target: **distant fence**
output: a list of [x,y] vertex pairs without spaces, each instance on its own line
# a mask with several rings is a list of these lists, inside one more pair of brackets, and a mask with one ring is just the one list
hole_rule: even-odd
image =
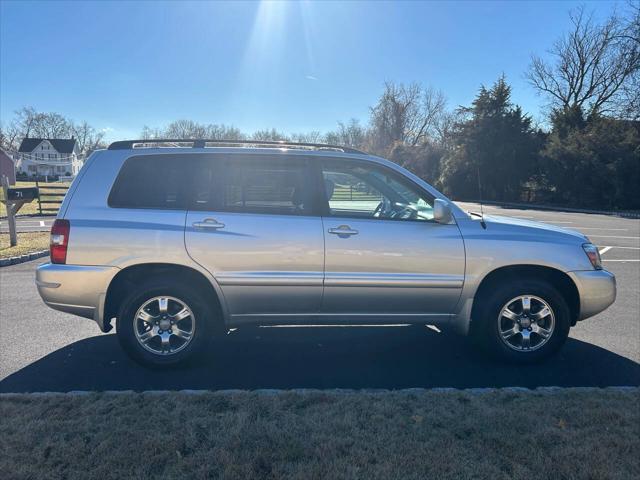
[[340,185],[336,184],[334,188],[331,200],[336,201],[382,201],[382,195],[376,192],[371,192],[364,188],[352,185]]
[[31,175],[23,173],[16,173],[16,181],[35,182],[53,182],[58,181],[65,178],[58,175]]
[[40,215],[47,214],[57,213],[69,188],[69,185],[64,185],[60,184],[56,185],[52,185],[48,183],[40,183],[36,180],[36,185],[39,189],[38,208]]

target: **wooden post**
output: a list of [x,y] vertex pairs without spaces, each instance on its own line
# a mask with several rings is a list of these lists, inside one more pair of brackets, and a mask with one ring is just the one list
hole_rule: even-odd
[[[39,214],[42,215],[42,204],[39,197],[38,198],[38,204]],[[37,171],[36,173],[36,187],[39,188],[39,184],[37,175]]]
[[3,197],[7,214],[7,219],[9,228],[10,240],[10,246],[17,246],[17,236],[15,216],[16,209],[14,209],[13,203],[9,201],[9,196],[8,192],[9,188],[9,182],[7,177],[3,175],[2,177]]

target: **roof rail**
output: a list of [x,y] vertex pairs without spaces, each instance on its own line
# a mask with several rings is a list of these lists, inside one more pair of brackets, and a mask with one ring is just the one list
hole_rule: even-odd
[[136,148],[135,145],[142,147],[146,145],[169,144],[174,147],[185,146],[176,144],[192,144],[192,148],[204,148],[209,144],[233,146],[253,146],[257,147],[264,146],[272,148],[297,148],[321,150],[334,150],[341,151],[345,153],[366,154],[365,152],[349,147],[318,143],[305,143],[281,141],[240,140],[203,139],[141,139],[137,140],[129,140],[117,141],[110,144],[108,150],[123,150]]

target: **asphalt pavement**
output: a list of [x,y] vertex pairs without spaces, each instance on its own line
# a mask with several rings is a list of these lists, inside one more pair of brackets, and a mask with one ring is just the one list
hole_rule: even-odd
[[[600,215],[486,207],[485,214],[500,214],[546,222],[581,231],[600,247],[605,267],[617,276],[618,296],[616,303],[606,311],[573,327],[569,339],[559,354],[543,363],[531,366],[506,365],[485,359],[462,337],[425,327],[333,327],[295,328],[287,327],[238,329],[223,338],[213,341],[207,353],[196,364],[171,371],[149,371],[130,361],[120,349],[115,334],[101,334],[92,321],[51,310],[42,303],[34,284],[34,270],[40,260],[0,269],[0,392],[96,390],[138,390],[297,388],[393,389],[419,387],[448,387],[461,388],[519,386],[530,388],[541,386],[604,386],[640,385],[640,221]],[[464,205],[476,210],[476,205]]]
[[[16,219],[16,226],[19,233],[27,232],[50,231],[52,225],[55,219],[55,216],[18,216]],[[9,229],[8,223],[6,218],[2,218],[0,221],[0,233],[7,233]]]

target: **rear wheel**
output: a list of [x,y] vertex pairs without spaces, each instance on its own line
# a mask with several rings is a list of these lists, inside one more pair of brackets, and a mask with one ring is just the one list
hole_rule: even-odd
[[198,292],[180,285],[155,281],[151,281],[140,286],[123,301],[117,319],[117,332],[120,343],[126,352],[137,362],[149,367],[160,367],[181,364],[186,362],[202,351],[212,332],[213,315],[212,310]]
[[560,293],[549,283],[536,280],[522,280],[499,286],[486,297],[478,299],[481,303],[474,316],[472,324],[472,334],[484,350],[493,355],[508,360],[518,362],[532,362],[541,360],[555,353],[565,343],[570,327],[570,313],[566,302]]

